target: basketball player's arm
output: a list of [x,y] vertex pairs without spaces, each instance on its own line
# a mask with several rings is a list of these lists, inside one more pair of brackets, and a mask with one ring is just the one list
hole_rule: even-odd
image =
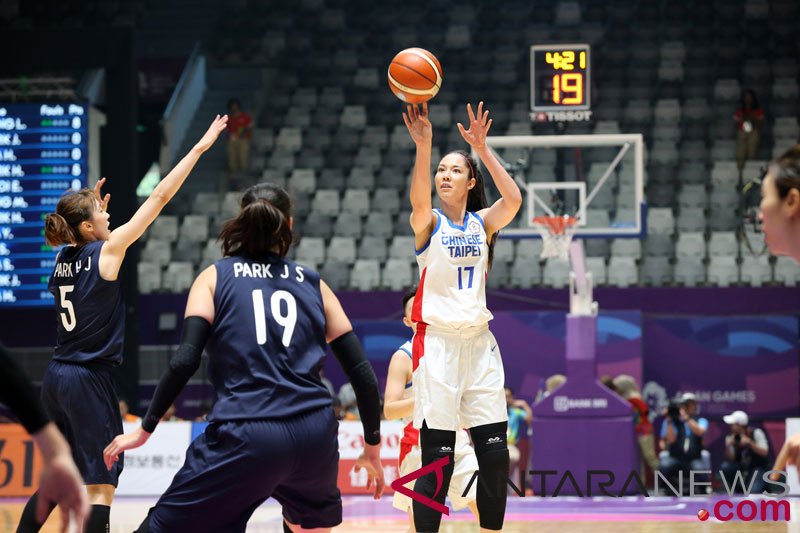
[[104,450],[104,458],[107,468],[111,468],[122,452],[142,446],[148,439],[165,413],[200,366],[203,350],[211,332],[211,325],[214,320],[214,304],[213,299],[216,281],[216,268],[212,265],[202,272],[195,281],[190,292],[185,313],[185,318],[180,345],[170,360],[167,371],[160,380],[141,426],[129,434],[117,436]]
[[486,145],[486,138],[493,121],[489,117],[489,111],[484,109],[484,103],[480,102],[477,110],[477,114],[472,111],[471,104],[467,104],[467,112],[469,120],[469,129],[465,129],[461,123],[456,124],[463,138],[475,151],[491,176],[502,197],[490,207],[479,211],[478,215],[483,219],[487,235],[491,235],[508,225],[514,218],[519,210],[522,203],[522,196],[518,186],[505,169]]
[[784,471],[788,465],[796,465],[800,468],[800,432],[788,438],[779,453],[772,470],[776,471],[769,476],[774,481],[778,481],[781,475],[777,472]]
[[41,453],[44,463],[40,476],[37,520],[42,524],[46,519],[50,505],[59,504],[62,508],[62,531],[66,531],[70,515],[74,515],[79,525],[83,523],[89,511],[88,498],[83,487],[83,480],[73,460],[70,447],[62,435],[46,414],[30,382],[4,347],[0,346],[0,401],[9,407],[32,437]]
[[115,280],[117,276],[128,247],[138,240],[177,192],[203,153],[213,145],[219,135],[225,128],[228,120],[226,115],[222,117],[217,116],[205,134],[189,152],[158,185],[129,221],[111,232],[101,251],[99,266],[101,277],[107,280]]
[[413,414],[414,404],[414,398],[403,398],[405,387],[412,373],[412,362],[406,353],[401,350],[397,350],[391,358],[388,370],[386,386],[384,396],[384,416],[389,420],[400,419]]
[[423,103],[420,111],[417,105],[407,105],[407,113],[403,113],[403,119],[416,146],[416,153],[414,169],[412,175],[410,191],[410,200],[412,208],[410,219],[410,224],[415,235],[415,242],[417,250],[425,245],[435,226],[435,217],[432,210],[430,165],[431,161],[432,127],[428,117],[427,103]]
[[380,499],[384,488],[384,473],[380,458],[380,400],[377,380],[371,365],[367,361],[360,343],[352,331],[352,327],[338,299],[330,288],[324,281],[320,280],[320,287],[326,320],[326,339],[349,379],[355,393],[363,427],[365,444],[363,452],[357,459],[353,470],[357,472],[364,468],[368,477],[366,489],[372,490],[374,499]]

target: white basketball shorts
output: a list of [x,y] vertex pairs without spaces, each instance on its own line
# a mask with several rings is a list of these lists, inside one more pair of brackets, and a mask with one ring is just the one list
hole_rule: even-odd
[[507,408],[504,390],[504,371],[500,351],[494,337],[486,325],[455,330],[434,328],[425,324],[418,324],[413,343],[413,357],[414,365],[413,378],[415,402],[413,424],[415,428],[421,428],[424,420],[431,429],[455,431],[462,427],[467,429],[482,425],[507,421]]

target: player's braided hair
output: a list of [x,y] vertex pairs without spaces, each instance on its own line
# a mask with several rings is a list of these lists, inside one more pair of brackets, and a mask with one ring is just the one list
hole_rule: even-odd
[[[475,159],[468,153],[464,151],[456,151],[452,152],[461,155],[467,162],[469,169],[469,178],[475,177],[476,182],[475,186],[468,191],[466,211],[471,212],[476,212],[490,206],[485,192],[484,177]],[[488,239],[488,268],[491,269],[493,261],[494,248],[499,232],[494,232]]]
[[784,153],[770,165],[770,169],[775,177],[774,180],[780,198],[785,199],[791,189],[800,189],[800,143],[793,147]]
[[244,193],[241,200],[241,209],[237,217],[226,222],[218,239],[222,241],[223,256],[241,255],[251,258],[262,258],[270,253],[274,253],[281,257],[286,255],[294,239],[289,224],[292,205],[291,200],[287,192],[279,186],[271,183],[261,183],[248,188]]

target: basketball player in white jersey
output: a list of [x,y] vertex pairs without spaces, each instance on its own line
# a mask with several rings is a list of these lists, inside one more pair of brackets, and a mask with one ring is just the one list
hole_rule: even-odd
[[[415,235],[416,254],[421,276],[411,315],[416,328],[413,344],[414,427],[419,429],[423,467],[447,456],[450,463],[441,471],[442,487],[437,487],[437,471],[418,477],[414,490],[442,505],[452,476],[456,432],[462,427],[469,428],[479,465],[480,477],[477,489],[477,503],[482,531],[498,531],[502,529],[506,503],[506,484],[509,466],[507,442],[507,414],[504,389],[504,371],[497,343],[487,326],[493,315],[486,308],[485,283],[491,264],[496,233],[514,219],[522,203],[521,191],[486,145],[486,137],[492,122],[481,101],[475,114],[468,103],[469,130],[458,124],[462,137],[474,149],[489,172],[502,198],[489,207],[484,190],[484,180],[476,161],[466,152],[450,152],[438,163],[435,179],[435,188],[441,204],[441,209],[432,209],[430,173],[432,134],[427,107],[408,106],[403,118],[416,147],[416,158],[410,193],[412,208],[410,223]],[[415,528],[420,532],[438,531],[441,520],[440,512],[415,500],[413,504]]]
[[[412,341],[406,341],[393,355],[390,361],[384,398],[384,413],[387,419],[402,419],[406,424],[400,446],[400,455],[398,459],[399,477],[405,476],[421,468],[421,452],[419,444],[419,430],[413,427],[413,416],[414,405],[412,371]],[[454,470],[448,493],[453,509],[458,510],[469,507],[475,516],[479,517],[476,502],[476,481],[470,483],[474,474],[478,471],[478,465],[474,450],[470,445],[469,436],[464,429],[459,429],[456,434],[456,443],[454,453]],[[413,519],[412,499],[396,490],[393,497],[393,507],[409,514],[411,532],[415,531]],[[411,320],[411,314],[416,288],[405,292],[402,301],[404,316],[403,321],[405,325],[413,329],[414,325]]]

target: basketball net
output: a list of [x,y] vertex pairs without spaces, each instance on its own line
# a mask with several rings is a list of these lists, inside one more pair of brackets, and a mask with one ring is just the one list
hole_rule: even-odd
[[577,229],[577,218],[567,215],[562,216],[538,216],[533,219],[533,226],[542,237],[543,245],[542,251],[540,255],[541,259],[554,258],[559,258],[565,261],[569,261],[569,246]]

